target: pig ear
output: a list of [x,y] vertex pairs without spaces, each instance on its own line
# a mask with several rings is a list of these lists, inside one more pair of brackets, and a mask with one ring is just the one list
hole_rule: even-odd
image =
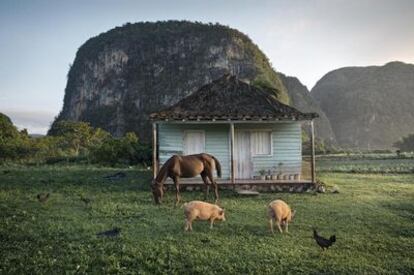
[[224,214],[224,209],[221,209],[219,213],[220,215]]

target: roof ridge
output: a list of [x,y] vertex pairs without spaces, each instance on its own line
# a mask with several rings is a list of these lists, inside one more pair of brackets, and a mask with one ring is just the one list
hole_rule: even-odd
[[152,119],[195,120],[205,120],[218,119],[227,120],[254,119],[258,120],[267,119],[277,120],[284,119],[298,120],[305,119],[312,119],[318,116],[316,113],[303,113],[291,106],[281,103],[273,93],[273,89],[265,87],[258,87],[245,82],[238,79],[237,76],[226,73],[223,76],[209,83],[204,85],[194,93],[184,98],[175,104],[165,109],[150,115]]

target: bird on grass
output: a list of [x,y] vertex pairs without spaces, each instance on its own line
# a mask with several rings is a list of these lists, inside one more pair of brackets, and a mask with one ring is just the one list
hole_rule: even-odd
[[47,200],[49,199],[50,194],[48,193],[44,194],[46,193],[39,193],[38,195],[37,193],[37,198],[40,203],[44,203],[48,201]]
[[91,199],[87,198],[83,196],[80,196],[80,200],[85,203],[86,206],[90,204],[91,203]]
[[199,240],[204,244],[206,244],[210,242],[210,239],[206,238]]
[[110,230],[105,231],[97,233],[96,235],[99,237],[117,237],[120,233],[121,229],[117,227],[114,228]]
[[313,237],[318,245],[320,246],[322,250],[328,249],[331,246],[336,242],[336,237],[337,236],[333,235],[328,239],[325,238],[319,235],[318,234],[316,230],[317,229],[313,229]]

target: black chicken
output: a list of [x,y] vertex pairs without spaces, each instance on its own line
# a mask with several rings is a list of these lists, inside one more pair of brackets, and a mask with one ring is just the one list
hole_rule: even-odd
[[90,199],[86,197],[80,196],[80,200],[85,203],[86,206],[90,204],[91,203],[91,199]]
[[50,194],[49,193],[43,194],[45,193],[41,193],[37,195],[37,198],[40,203],[44,203],[48,201],[47,200],[49,199]]
[[313,229],[313,237],[318,245],[324,250],[327,249],[334,244],[336,240],[336,236],[334,235],[333,235],[328,239],[325,238],[321,236],[319,236],[316,230],[317,229]]

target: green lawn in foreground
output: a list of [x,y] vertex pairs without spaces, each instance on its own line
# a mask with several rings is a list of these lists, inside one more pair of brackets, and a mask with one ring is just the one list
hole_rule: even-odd
[[[236,273],[240,274],[253,273],[261,274],[278,273],[385,273],[414,273],[414,174],[399,175],[337,174],[321,174],[321,179],[329,185],[337,185],[340,189],[340,194],[308,194],[267,193],[255,198],[240,198],[229,192],[221,192],[222,197],[221,204],[227,211],[227,221],[210,230],[206,222],[195,222],[193,233],[184,233],[183,209],[173,207],[173,193],[168,193],[166,203],[159,207],[154,205],[148,189],[150,173],[131,170],[122,170],[129,176],[119,181],[109,182],[101,177],[120,170],[75,167],[69,168],[54,168],[45,167],[13,169],[7,174],[2,173],[6,168],[0,168],[0,273],[50,274],[69,273],[142,273],[147,274],[174,273],[181,274]],[[295,222],[290,226],[291,235],[269,234],[264,208],[272,199],[282,198],[298,211]],[[312,238],[311,226],[317,226],[323,236],[336,233],[337,243],[323,254]],[[99,238],[94,234],[115,226],[122,228],[120,238]],[[51,199],[45,204],[40,204],[35,197],[38,192],[51,192]],[[184,200],[203,199],[201,192],[183,193]],[[91,205],[87,206],[79,199],[80,195],[91,198]]]

